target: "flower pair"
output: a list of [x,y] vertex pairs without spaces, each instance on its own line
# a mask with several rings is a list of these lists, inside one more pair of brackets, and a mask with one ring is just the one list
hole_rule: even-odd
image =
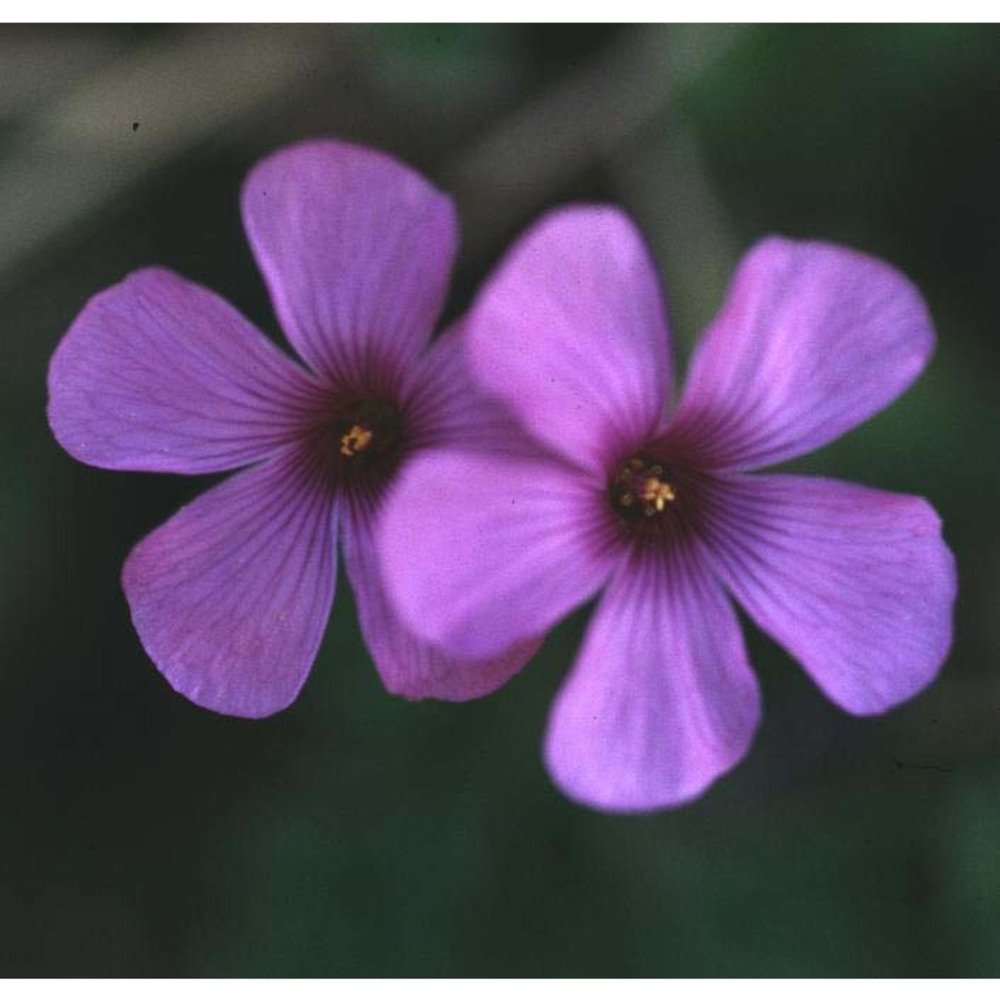
[[881,712],[929,683],[949,649],[955,573],[935,515],[923,500],[805,476],[747,474],[819,447],[888,405],[918,375],[934,346],[930,320],[913,286],[886,265],[842,248],[770,238],[746,255],[722,311],[698,347],[681,401],[673,406],[666,321],[658,279],[641,239],[624,214],[610,207],[571,207],[549,214],[514,247],[462,321],[430,343],[458,239],[452,204],[414,172],[382,154],[338,142],[317,140],[279,152],[253,169],[242,191],[243,222],[284,332],[308,368],[297,366],[219,297],[164,270],[140,271],[90,301],[56,350],[50,370],[49,421],[60,443],[77,458],[100,467],[186,473],[240,469],[139,543],[126,562],[122,583],[146,651],[175,688],[203,706],[234,715],[267,716],[294,700],[315,657],[332,603],[338,534],[366,641],[387,689],[409,697],[472,698],[497,689],[531,657],[548,628],[573,608],[601,594],[578,661],[555,704],[546,741],[547,765],[558,784],[575,799],[608,810],[644,810],[689,801],[746,753],[760,714],[759,695],[728,594],[799,660],[833,701],[856,713]]

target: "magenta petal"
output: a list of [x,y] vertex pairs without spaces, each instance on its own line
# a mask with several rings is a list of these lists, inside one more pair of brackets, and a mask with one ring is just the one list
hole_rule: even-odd
[[691,553],[678,548],[631,559],[620,567],[596,609],[576,664],[552,707],[544,754],[553,780],[571,799],[607,811],[641,811],[680,805],[700,795],[717,778],[745,757],[761,714],[759,689],[748,663],[739,624],[725,595]]
[[241,472],[195,499],[137,545],[124,566],[123,583],[135,627],[148,654],[175,689],[203,707],[231,715],[262,718],[290,705],[304,684],[322,639],[333,598],[335,574],[335,513],[332,498],[309,479],[298,455],[288,452]]
[[501,655],[516,643],[543,635],[563,615],[592,596],[606,579],[620,551],[607,538],[608,527],[601,517],[601,488],[576,470],[553,463],[441,449],[418,454],[402,469],[380,512],[378,543],[386,588],[395,608],[407,627],[435,646],[463,658],[480,659]]
[[492,693],[519,671],[541,645],[541,638],[523,640],[498,656],[475,660],[455,657],[433,647],[404,626],[391,606],[381,580],[373,530],[374,516],[363,508],[345,508],[342,538],[345,565],[355,596],[362,634],[385,686],[392,693],[413,699],[434,698],[450,701],[464,701]]
[[928,311],[915,287],[897,271],[872,257],[834,245],[769,238],[756,245],[742,260],[720,313],[704,336],[694,356],[674,426],[675,434],[695,440],[704,461],[719,468],[750,469],[774,464],[818,448],[877,413],[905,390],[922,370],[933,350],[934,336]]
[[708,526],[719,575],[758,625],[796,657],[826,694],[844,709],[859,714],[879,713],[913,696],[933,680],[949,650],[952,638],[952,612],[957,583],[953,556],[941,537],[939,517],[925,500],[831,480],[787,475],[736,478],[715,498]]
[[609,207],[575,207],[552,212],[521,238],[488,282],[467,318],[471,364],[484,386],[509,404],[529,431],[571,461],[600,471],[623,450],[650,436],[662,417],[671,379],[663,297],[655,268],[640,235],[625,215]]
[[516,418],[504,403],[486,392],[471,373],[467,349],[469,340],[465,323],[460,320],[434,340],[427,351],[405,373],[402,393],[412,445],[418,448],[441,447],[482,451],[501,454],[539,457],[542,453],[541,446],[519,426]]
[[61,341],[50,363],[48,418],[57,440],[75,459],[104,468],[187,473],[222,471],[262,458],[293,437],[316,391],[312,380],[226,302],[212,292],[163,269],[141,270],[91,299]]
[[386,154],[338,141],[309,141],[271,155],[252,169],[241,194],[244,225],[283,328],[298,352],[315,371],[332,378],[364,379],[373,360],[403,368],[428,341],[445,295],[457,242],[457,222],[451,201],[415,172]]

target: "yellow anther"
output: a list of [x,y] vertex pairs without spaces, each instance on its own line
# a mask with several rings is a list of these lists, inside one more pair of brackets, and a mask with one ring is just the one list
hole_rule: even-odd
[[[662,481],[655,475],[649,477],[644,481],[640,495],[641,499],[652,505],[656,512],[662,512],[665,508],[667,503],[675,500],[675,493],[671,485]],[[649,513],[654,512],[649,509]]]
[[669,480],[673,478],[669,467],[643,454],[628,457],[619,468],[610,484],[610,499],[621,515],[630,520],[641,514],[645,518],[652,518],[664,513],[669,505],[676,500],[675,488]]
[[373,437],[373,432],[355,423],[341,438],[340,453],[346,457],[352,457],[366,449]]

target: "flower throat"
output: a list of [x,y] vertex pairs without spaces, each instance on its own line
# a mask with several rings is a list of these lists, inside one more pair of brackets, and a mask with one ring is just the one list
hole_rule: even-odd
[[374,486],[389,476],[398,463],[403,443],[403,421],[398,407],[385,398],[352,393],[335,396],[318,421],[313,441],[314,453],[325,474],[337,485],[365,483]]
[[609,486],[609,498],[616,513],[627,522],[658,520],[675,503],[677,496],[667,466],[642,452],[627,459],[612,477]]

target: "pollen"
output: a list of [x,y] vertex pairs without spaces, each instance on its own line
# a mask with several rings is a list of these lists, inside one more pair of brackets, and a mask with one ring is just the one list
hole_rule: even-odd
[[355,424],[341,437],[340,454],[346,457],[353,457],[366,449],[372,440],[374,432],[361,425]]
[[674,501],[677,497],[673,488],[669,483],[663,481],[655,474],[645,479],[642,489],[639,495],[646,505],[643,512],[649,516],[655,513],[661,513],[666,507],[667,503]]
[[624,462],[611,480],[609,493],[613,505],[622,516],[630,519],[637,516],[641,518],[652,518],[663,513],[678,497],[668,474],[663,465],[644,455],[636,455]]

